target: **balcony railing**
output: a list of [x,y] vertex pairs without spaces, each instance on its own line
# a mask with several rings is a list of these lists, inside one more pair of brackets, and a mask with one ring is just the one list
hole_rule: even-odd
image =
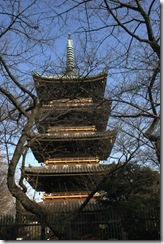
[[[56,195],[51,194],[47,195],[49,194],[44,194],[42,198],[44,200],[63,199],[67,199],[82,198],[87,198],[88,196],[88,194],[86,193],[76,193],[78,192],[74,193],[73,194],[69,193],[63,195],[59,194],[59,195],[54,194]],[[99,193],[95,193],[93,197],[95,198],[96,197],[100,197],[103,195]]]
[[80,163],[84,164],[97,163],[100,161],[98,157],[73,157],[69,158],[71,157],[67,158],[69,157],[66,157],[62,158],[57,158],[46,160],[45,163],[46,165],[53,164],[70,164],[68,163],[75,164],[80,164],[78,163],[82,164]]
[[87,133],[92,133],[96,131],[96,130],[95,126],[78,126],[74,127],[76,126],[66,127],[68,126],[63,127],[57,126],[53,126],[55,127],[51,127],[46,131],[49,133],[53,133],[51,134],[56,133],[85,133],[89,132]]

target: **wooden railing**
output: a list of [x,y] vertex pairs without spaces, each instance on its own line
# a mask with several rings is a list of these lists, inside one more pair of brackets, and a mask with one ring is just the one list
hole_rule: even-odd
[[45,163],[46,165],[53,164],[59,164],[63,163],[61,164],[68,163],[76,163],[74,164],[81,163],[88,163],[86,164],[93,163],[98,163],[100,161],[98,157],[75,157],[67,158],[69,157],[66,157],[62,158],[57,158],[46,160]]
[[[44,200],[48,200],[63,199],[68,199],[83,198],[87,198],[88,196],[88,194],[84,193],[86,194],[82,193],[78,193],[70,194],[72,193],[68,194],[69,193],[62,195],[61,194],[57,195],[49,194],[50,195],[44,194],[42,198]],[[93,197],[93,198],[97,197],[101,197],[103,195],[99,193],[95,193]]]
[[86,132],[90,133],[91,132],[95,132],[96,130],[95,126],[71,126],[71,127],[66,126],[60,127],[62,126],[53,126],[55,127],[51,127],[46,131],[49,133],[81,133]]

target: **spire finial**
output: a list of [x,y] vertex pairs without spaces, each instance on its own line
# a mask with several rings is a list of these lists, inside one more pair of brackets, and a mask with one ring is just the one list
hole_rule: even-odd
[[73,46],[73,41],[72,41],[70,33],[68,35],[67,50],[67,66],[66,71],[67,73],[71,71],[73,71],[74,67],[74,61]]

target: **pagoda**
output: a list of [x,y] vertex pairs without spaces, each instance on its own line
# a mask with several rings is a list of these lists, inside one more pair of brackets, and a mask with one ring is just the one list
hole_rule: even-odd
[[[40,106],[35,123],[36,123],[37,133],[31,134],[28,139],[32,151],[36,159],[41,165],[37,167],[31,166],[25,168],[25,177],[32,187],[38,192],[44,192],[42,198],[44,206],[58,206],[63,210],[63,206],[69,206],[72,208],[80,206],[86,199],[103,175],[107,172],[108,166],[99,162],[108,158],[111,152],[116,136],[116,131],[106,130],[108,119],[110,114],[111,102],[104,98],[107,76],[106,72],[92,76],[86,75],[81,76],[75,73],[74,67],[73,43],[69,34],[67,48],[67,62],[64,74],[55,76],[44,76],[37,73],[33,73],[33,78]],[[100,197],[100,193],[96,193],[89,202],[95,204],[98,197]]]

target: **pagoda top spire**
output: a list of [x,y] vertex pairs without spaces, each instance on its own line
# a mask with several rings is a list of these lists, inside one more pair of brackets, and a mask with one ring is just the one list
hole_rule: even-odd
[[70,34],[68,34],[67,49],[67,59],[66,68],[66,72],[69,76],[70,73],[70,75],[74,75],[75,74],[73,70],[74,68],[74,59],[73,46],[73,42]]

